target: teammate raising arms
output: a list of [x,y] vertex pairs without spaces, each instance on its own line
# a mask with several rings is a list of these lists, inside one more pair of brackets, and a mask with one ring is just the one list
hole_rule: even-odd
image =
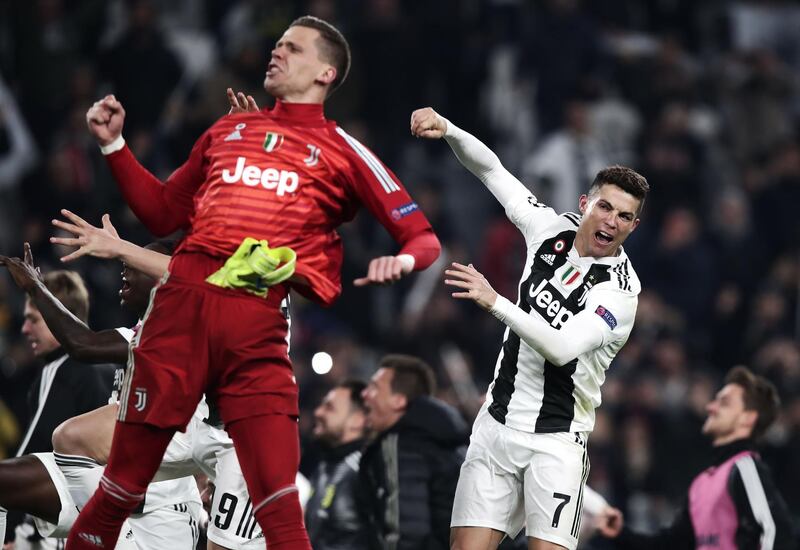
[[594,423],[594,410],[600,403],[600,388],[612,359],[627,340],[633,325],[640,284],[621,245],[636,227],[649,186],[643,177],[627,167],[613,166],[599,172],[587,193],[579,198],[580,213],[559,214],[537,201],[527,188],[504,168],[495,154],[474,137],[428,108],[413,112],[410,129],[416,137],[445,138],[462,164],[480,179],[504,207],[507,215],[526,237],[527,257],[520,283],[517,305],[497,294],[474,266],[454,263],[446,273],[446,283],[454,288],[453,297],[473,300],[508,326],[487,399],[475,422],[466,461],[462,467],[454,503],[451,525],[451,548],[461,550],[496,548],[505,534],[515,537],[525,525],[530,549],[573,548],[577,546],[584,485],[589,471],[586,443]]
[[123,519],[138,505],[173,433],[185,426],[204,390],[217,405],[237,450],[257,519],[272,550],[310,549],[294,481],[299,459],[297,389],[287,351],[288,322],[279,308],[291,288],[326,306],[340,294],[341,242],[334,228],[352,219],[361,204],[368,208],[401,246],[398,254],[374,259],[358,285],[392,283],[415,269],[424,269],[436,259],[441,247],[427,221],[394,175],[368,149],[324,117],[322,104],[344,79],[349,67],[349,46],[337,29],[320,19],[306,16],[294,21],[272,50],[263,87],[278,100],[273,110],[228,114],[199,137],[187,161],[163,184],[136,161],[121,135],[125,113],[121,103],[111,95],[96,103],[86,115],[91,134],[97,139],[128,204],[149,230],[160,237],[182,227],[189,232],[170,263],[169,274],[153,294],[148,315],[134,341],[129,369],[132,373],[123,395],[108,464],[99,488],[80,515],[67,542],[70,550],[112,547]]

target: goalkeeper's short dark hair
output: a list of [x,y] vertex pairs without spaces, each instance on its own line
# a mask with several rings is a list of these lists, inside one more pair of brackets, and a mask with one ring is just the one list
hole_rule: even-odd
[[322,59],[336,69],[336,76],[328,90],[329,97],[345,80],[349,72],[351,63],[351,54],[348,42],[338,29],[326,21],[314,16],[306,15],[296,19],[290,24],[290,28],[296,26],[301,26],[317,30],[320,34],[317,44]]

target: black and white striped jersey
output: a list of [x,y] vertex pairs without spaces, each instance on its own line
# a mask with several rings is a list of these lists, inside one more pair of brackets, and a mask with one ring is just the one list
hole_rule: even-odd
[[587,432],[593,429],[595,408],[600,404],[600,389],[611,361],[627,340],[633,325],[641,284],[621,246],[617,256],[604,258],[580,257],[573,245],[582,216],[572,213],[560,215],[537,200],[521,182],[505,169],[497,156],[476,138],[445,119],[447,128],[444,137],[460,162],[486,186],[504,208],[507,216],[525,236],[527,259],[519,285],[516,305],[499,295],[490,311],[508,326],[484,407],[498,421],[514,429],[534,433]]
[[505,331],[503,345],[496,364],[494,380],[489,389],[485,406],[496,420],[518,430],[543,433],[592,431],[595,411],[601,400],[600,389],[611,361],[627,340],[633,325],[641,284],[622,247],[618,256],[602,258],[580,257],[573,245],[581,215],[573,213],[558,214],[529,195],[506,209],[509,218],[525,235],[528,257],[519,285],[516,306],[528,314],[545,322],[554,329],[584,336],[590,331],[599,344],[587,351],[578,345],[574,355],[568,352],[574,339],[568,337],[562,344],[565,364],[554,364],[510,328]]

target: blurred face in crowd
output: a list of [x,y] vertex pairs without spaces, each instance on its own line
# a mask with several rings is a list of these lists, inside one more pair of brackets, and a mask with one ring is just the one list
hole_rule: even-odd
[[367,409],[367,427],[376,432],[382,432],[392,427],[402,416],[407,405],[407,400],[405,395],[398,393],[394,393],[391,386],[394,373],[392,369],[381,368],[376,371],[362,395]]
[[319,440],[332,447],[339,446],[361,438],[364,434],[365,426],[365,415],[350,399],[351,390],[347,388],[339,388],[331,389],[314,412],[315,421],[312,433],[315,439]]
[[289,28],[278,41],[272,51],[264,82],[264,89],[275,98],[289,102],[322,103],[327,92],[327,85],[334,81],[336,74],[335,68],[321,59],[318,44],[320,33],[315,29],[298,25]]
[[706,407],[708,415],[701,432],[710,437],[714,446],[723,445],[741,439],[750,437],[758,416],[756,411],[745,409],[744,389],[736,384],[727,384],[717,393],[715,397]]
[[58,348],[60,345],[46,324],[39,310],[32,304],[30,300],[26,300],[24,312],[24,321],[21,332],[26,338],[32,349],[35,356],[40,357],[45,355]]
[[584,257],[607,257],[616,255],[620,246],[639,224],[638,210],[641,203],[637,198],[615,185],[611,184],[605,184],[589,194],[580,196],[579,205],[583,217],[577,232],[575,244],[580,255]]

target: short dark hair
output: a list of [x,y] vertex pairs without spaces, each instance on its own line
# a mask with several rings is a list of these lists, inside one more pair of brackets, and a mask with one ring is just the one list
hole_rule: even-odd
[[307,15],[296,19],[290,24],[290,28],[294,26],[301,26],[317,30],[320,34],[317,45],[321,55],[321,59],[330,64],[336,69],[336,76],[329,89],[327,95],[330,96],[345,80],[349,72],[351,61],[351,54],[348,42],[339,30],[331,24],[315,16]]
[[632,169],[621,165],[613,165],[600,170],[595,177],[589,189],[589,195],[604,185],[611,184],[616,186],[638,199],[640,203],[637,213],[638,216],[642,211],[647,194],[650,188],[646,178]]
[[89,307],[89,293],[83,280],[77,272],[64,270],[58,270],[44,274],[43,281],[48,290],[73,314],[78,318],[85,323],[88,321]]
[[744,392],[744,405],[746,410],[757,412],[758,416],[751,437],[757,440],[767,431],[777,416],[780,405],[780,401],[776,387],[764,377],[755,374],[744,366],[736,366],[728,373],[725,379],[725,384],[734,384],[740,386]]
[[365,382],[355,379],[347,379],[337,384],[334,388],[341,388],[347,390],[349,389],[351,406],[363,412],[367,412],[362,395],[362,392],[366,389],[367,385]]
[[420,396],[432,396],[436,390],[436,382],[433,370],[426,362],[419,358],[410,355],[392,354],[382,358],[379,364],[379,368],[393,369],[394,375],[392,379],[391,388],[393,392],[404,394],[409,402]]

